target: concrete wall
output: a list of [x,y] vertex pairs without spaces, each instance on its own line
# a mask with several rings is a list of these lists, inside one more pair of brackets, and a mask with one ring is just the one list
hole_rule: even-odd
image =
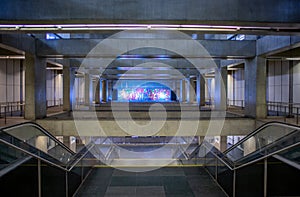
[[228,72],[227,79],[227,99],[229,100],[228,104],[230,105],[234,105],[233,104],[232,100],[234,100],[234,80],[233,75],[234,71],[233,70],[229,70]]
[[298,10],[300,2],[295,0],[278,0],[266,1],[256,0],[248,1],[232,0],[228,1],[216,0],[205,1],[201,0],[157,0],[153,1],[145,0],[134,0],[128,1],[112,0],[108,1],[102,0],[89,0],[83,1],[79,0],[63,1],[56,0],[46,1],[33,1],[35,2],[20,0],[3,0],[0,9],[0,17],[2,22],[7,20],[18,22],[28,23],[27,21],[34,23],[41,21],[57,24],[76,21],[82,24],[94,22],[95,23],[100,23],[104,21],[119,22],[133,22],[150,21],[158,23],[162,21],[166,21],[170,23],[176,21],[190,21],[197,22],[191,24],[197,24],[204,21],[208,24],[229,24],[236,25],[241,24],[274,23],[280,23],[284,22],[295,23],[299,23],[300,17]]
[[268,60],[267,71],[268,69],[267,78],[268,85],[267,88],[267,100],[270,102],[289,102],[289,65],[288,61],[286,61],[270,60],[269,62]]
[[[287,107],[287,103],[292,102],[294,107],[295,107],[299,107],[300,99],[300,90],[299,92],[300,84],[300,61],[292,61],[292,71],[293,75],[291,79],[290,78],[289,61],[276,60],[268,60],[268,75],[267,80],[268,84],[267,89],[267,100],[272,103],[272,102],[277,103],[284,103],[285,109],[284,107],[268,106],[269,110],[277,110],[282,112],[286,111],[287,113],[290,109]],[[293,110],[294,114],[297,112],[295,108]],[[290,80],[292,83],[290,88]]]
[[77,102],[82,101],[83,101],[84,97],[84,78],[82,78],[76,77],[75,80],[74,85],[75,97]]
[[22,65],[21,60],[0,60],[0,93],[1,91],[0,98],[0,102],[18,102],[25,98],[24,85],[24,72],[22,69]]
[[[198,125],[196,129],[195,120],[166,120],[161,128],[157,131],[150,134],[139,129],[141,128],[128,126],[125,132],[120,126],[120,122],[123,126],[129,120],[119,120],[119,123],[113,120],[99,120],[101,121],[93,120],[77,120],[75,126],[74,120],[50,120],[43,119],[35,121],[56,136],[130,136],[134,135],[143,136],[203,136],[207,135],[212,136],[234,136],[247,135],[256,128],[256,123],[254,119],[240,118],[242,119],[226,119],[223,126],[220,130],[216,130],[212,129],[213,125],[222,124],[222,120],[206,120],[200,120]],[[136,123],[140,125],[145,125],[150,122],[147,120],[135,120]],[[211,131],[209,134],[207,132],[210,127]],[[182,124],[186,125],[183,129]],[[180,127],[182,131],[178,131]],[[126,132],[126,131],[130,131],[130,133]]]
[[230,101],[229,104],[231,105],[243,107],[245,98],[244,96],[245,94],[245,84],[244,73],[244,69],[240,69],[236,70],[233,70],[229,72],[228,73],[228,84],[227,97]]
[[47,70],[46,77],[47,77],[46,82],[47,92],[46,90],[47,98],[47,103],[48,107],[62,104],[63,94],[63,78],[61,74],[56,71],[58,70]]
[[300,90],[299,92],[300,88],[300,61],[294,61],[293,64],[294,65],[293,68],[293,103],[300,103]]
[[205,99],[206,101],[210,100],[214,101],[215,89],[215,79],[213,78],[206,78],[205,81]]

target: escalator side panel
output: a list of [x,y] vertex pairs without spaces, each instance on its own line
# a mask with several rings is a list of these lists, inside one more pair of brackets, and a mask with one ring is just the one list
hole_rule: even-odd
[[62,170],[48,164],[44,162],[41,162],[42,165],[41,170],[42,186],[41,184],[42,192],[42,196],[45,197],[61,196],[65,196],[66,188],[66,182],[65,180],[66,172]]
[[33,197],[38,196],[38,173],[37,160],[33,158],[26,162],[16,168],[12,171],[10,173],[6,174],[0,178],[0,195],[3,196],[29,196]]
[[299,170],[287,164],[282,162],[275,158],[271,157],[272,158],[268,158],[268,164],[267,168],[268,174],[267,180],[268,195],[271,196],[300,196],[300,190],[299,185],[300,175]]
[[222,187],[229,196],[233,196],[233,180],[234,172],[226,166],[221,163],[218,163],[217,176],[217,181]]
[[236,171],[236,196],[247,197],[259,196],[263,196],[264,192],[264,163],[262,162],[258,162],[237,170]]

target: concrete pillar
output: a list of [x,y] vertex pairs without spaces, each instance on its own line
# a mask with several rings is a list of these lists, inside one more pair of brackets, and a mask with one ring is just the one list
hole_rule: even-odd
[[227,136],[220,136],[220,151],[223,152],[227,149]]
[[107,102],[107,80],[103,79],[105,80],[102,80],[102,98],[103,102]]
[[103,81],[100,77],[99,82],[99,102],[100,104],[103,100],[103,89],[102,85]]
[[84,81],[85,83],[84,88],[85,104],[85,105],[89,105],[88,106],[91,104],[91,100],[92,98],[91,97],[92,93],[91,95],[92,89],[91,90],[92,82],[90,78],[90,75],[89,74],[85,74],[84,77]]
[[77,152],[76,147],[77,149],[76,138],[77,137],[71,136],[70,139],[70,144],[69,148],[74,152]]
[[69,61],[65,61],[63,68],[63,110],[66,111],[72,111],[73,107],[74,104],[75,106],[75,97],[74,88],[75,74],[75,70],[71,68],[70,69]]
[[106,80],[106,101],[109,101],[110,95],[110,80]]
[[70,140],[70,136],[63,136],[63,144],[67,146],[68,147],[70,147],[71,141]]
[[95,91],[94,89],[95,95],[95,103],[98,104],[100,103],[100,79],[96,78],[95,83]]
[[69,148],[74,152],[76,152],[77,145],[76,144],[76,137],[72,136],[63,136],[63,144],[67,146]]
[[205,136],[198,136],[198,145],[200,145],[204,140]]
[[244,147],[244,156],[245,156],[255,151],[256,151],[256,141],[254,137],[252,137],[250,138],[243,143]]
[[245,115],[249,117],[260,118],[266,118],[267,114],[266,97],[266,61],[264,58],[260,57],[256,57],[252,59],[247,59],[245,62]]
[[189,103],[193,103],[195,102],[196,94],[196,89],[195,82],[196,78],[194,77],[190,77],[189,80]]
[[190,79],[188,78],[186,79],[185,80],[185,84],[186,96],[185,94],[186,98],[186,102],[189,103],[190,103],[190,88],[191,90],[190,85]]
[[182,79],[181,82],[180,86],[181,84],[181,97],[180,101],[182,102],[186,102],[186,80],[184,79]]
[[176,100],[179,101],[180,99],[180,81],[178,80],[176,80]]
[[48,146],[47,148],[48,141],[48,137],[46,136],[38,136],[36,139],[35,144],[36,148],[37,148],[42,151],[46,153],[48,152]]
[[198,75],[197,77],[196,86],[197,98],[196,96],[197,102],[200,106],[204,106],[205,104],[205,80],[203,76],[202,75]]
[[41,58],[38,58],[33,55],[26,53],[25,58],[25,104],[26,102],[25,109],[25,119],[33,120],[46,117],[47,112],[46,109],[46,60]]
[[219,110],[223,111],[226,110],[227,106],[227,67],[220,67],[220,65],[219,61],[216,61],[218,68],[215,69],[215,91],[214,100],[215,110]]
[[111,80],[107,80],[107,90],[106,88],[107,92],[107,100],[110,100],[111,102],[113,95],[112,97],[113,89],[113,81]]

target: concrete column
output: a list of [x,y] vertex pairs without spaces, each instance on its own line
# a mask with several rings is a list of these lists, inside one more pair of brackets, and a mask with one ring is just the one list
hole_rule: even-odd
[[100,77],[99,82],[99,103],[101,103],[103,99],[103,89],[102,85],[103,81]]
[[89,74],[85,74],[84,77],[84,81],[85,83],[84,88],[85,104],[85,105],[89,105],[88,106],[92,103],[90,102],[92,98],[91,97],[92,93],[91,95],[92,90],[91,88],[92,82],[91,83],[90,75]]
[[106,80],[106,101],[109,101],[110,93],[110,80]]
[[103,102],[107,102],[107,80],[102,80],[102,98]]
[[77,145],[76,142],[76,137],[72,136],[63,136],[63,144],[67,146],[69,148],[74,152],[76,152]]
[[74,85],[75,77],[75,70],[71,68],[70,69],[69,61],[65,61],[63,68],[63,110],[66,111],[72,111],[73,107],[73,105],[75,105]]
[[186,80],[184,79],[182,79],[181,82],[180,86],[181,84],[181,97],[180,101],[182,102],[186,102]]
[[33,55],[26,53],[25,58],[25,104],[26,102],[25,109],[25,119],[28,119],[33,120],[46,117],[47,112],[46,109],[46,60],[44,59],[38,58]]
[[47,145],[48,141],[48,137],[46,136],[38,136],[36,139],[35,144],[36,148],[37,148],[42,151],[46,153],[48,152],[48,148]]
[[245,62],[245,115],[249,117],[260,118],[264,118],[267,116],[266,95],[266,61],[264,58],[260,57],[256,57],[252,59],[248,59]]
[[205,136],[198,136],[198,145],[200,145],[204,140]]
[[252,137],[250,138],[243,143],[244,147],[244,156],[245,156],[255,151],[256,151],[256,141],[254,137]]
[[107,80],[107,100],[111,99],[109,100],[111,101],[112,100],[113,86],[113,81],[111,80]]
[[227,149],[227,136],[220,136],[220,151],[223,152]]
[[74,152],[78,151],[75,149],[77,149],[76,138],[77,137],[71,136],[70,139],[70,144],[69,148]]
[[176,100],[179,101],[180,99],[180,81],[178,80],[176,80]]
[[219,61],[215,61],[218,66],[219,67],[215,69],[215,93],[214,98],[215,110],[222,110],[222,111],[226,110],[227,106],[227,67],[220,67],[220,65]]
[[98,104],[100,103],[100,79],[96,78],[95,85],[95,92],[94,90],[95,94],[95,103]]
[[63,136],[63,144],[70,148],[71,141],[70,140],[70,136]]
[[190,79],[188,78],[186,79],[185,80],[185,84],[186,88],[185,86],[186,93],[185,97],[186,95],[186,102],[189,103],[190,103],[190,88],[191,90],[190,85],[191,87],[190,83]]
[[195,102],[196,94],[195,78],[196,77],[190,77],[189,80],[189,103],[193,103]]
[[197,78],[196,84],[197,88],[196,86],[197,89],[196,91],[197,93],[197,102],[200,106],[204,106],[205,104],[205,80],[203,76],[202,75],[198,75]]

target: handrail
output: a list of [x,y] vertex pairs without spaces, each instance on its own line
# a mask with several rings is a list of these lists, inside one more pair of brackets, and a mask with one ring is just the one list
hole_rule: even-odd
[[[291,148],[296,147],[294,146],[299,146],[300,144],[300,142],[296,143],[281,149],[277,151],[271,153],[262,157],[260,157],[254,160],[248,162],[244,164],[239,166],[235,166],[235,164],[232,168],[227,162],[227,161],[218,156],[217,154],[212,151],[210,153],[214,155],[217,158],[225,165],[231,170],[236,170],[247,166],[257,162],[261,160],[278,154],[279,153]],[[204,145],[205,148],[209,149],[209,148],[205,146],[207,145]]]
[[6,132],[5,130],[11,129],[14,128],[18,128],[24,126],[28,126],[26,125],[36,127],[38,129],[43,133],[53,140],[58,144],[68,151],[70,153],[73,155],[75,154],[75,152],[71,150],[71,149],[61,142],[54,136],[42,127],[36,123],[32,122],[24,122],[26,123],[21,123],[14,125],[9,126],[1,128],[0,131]]
[[13,162],[8,166],[3,169],[0,170],[0,177],[1,177],[11,171],[18,167],[20,165],[26,162],[32,158],[32,156],[25,156],[27,157],[23,157]]
[[[291,138],[291,136],[293,136],[299,132],[299,130],[295,130],[290,133],[289,133],[274,141],[273,142],[260,147],[260,150],[257,150],[252,152],[247,155],[246,155],[243,157],[236,160],[234,161],[237,163],[243,160],[244,158],[252,155],[259,151],[262,152],[273,147],[277,147],[279,145],[277,144],[283,141],[281,140],[285,140],[287,138]],[[290,146],[285,146],[288,147]]]
[[291,166],[299,170],[300,170],[300,164],[299,164],[295,162],[285,158],[282,156],[276,154],[274,155],[273,156],[273,157]]
[[300,128],[299,126],[295,126],[291,124],[285,123],[274,121],[270,122],[264,124],[258,128],[256,129],[245,137],[238,142],[234,145],[229,148],[222,153],[226,154],[237,147],[238,146],[245,142],[247,140],[252,137],[256,134],[259,133],[259,132],[267,127],[272,126],[282,126],[288,128],[294,129],[296,130],[300,130]]
[[[44,162],[48,164],[56,167],[67,172],[70,172],[87,153],[95,146],[93,145],[84,152],[79,158],[75,160],[75,162],[71,160],[73,162],[71,166],[68,168],[69,165],[59,165],[40,156],[24,149],[19,147],[4,140],[0,138],[0,142],[5,144],[20,151]],[[79,152],[74,155],[73,158],[75,157],[76,159],[77,154],[82,154]],[[66,167],[63,167],[64,166]]]
[[0,138],[0,142],[12,147],[13,148],[14,148],[27,154],[36,158],[45,162],[58,168],[63,170],[67,170],[61,166],[50,161],[39,156],[24,149],[10,143]]
[[[85,154],[82,154],[79,158],[74,161],[76,162],[72,162],[74,163],[69,167],[67,167],[68,171],[71,171],[79,162],[80,161],[81,161],[84,156],[93,148],[94,148],[95,144],[93,143],[91,143],[86,146],[91,146],[88,148],[87,149],[84,153]],[[76,157],[76,156],[77,155],[73,156]],[[79,152],[78,154],[80,154]]]
[[277,151],[271,153],[262,157],[256,159],[252,161],[250,161],[242,165],[236,167],[233,169],[237,169],[242,168],[246,166],[250,165],[259,161],[266,158],[270,157],[279,153],[286,150],[300,145],[300,142],[299,142],[297,143],[296,143],[281,149]]
[[[231,170],[234,170],[234,166],[232,167],[224,160],[220,157],[219,158],[219,154],[218,156],[215,152],[211,151],[210,153],[212,154],[217,158],[225,165]],[[203,143],[202,145],[207,149],[211,150],[211,148],[207,147],[207,144]],[[207,142],[206,142],[206,143],[210,144]]]

